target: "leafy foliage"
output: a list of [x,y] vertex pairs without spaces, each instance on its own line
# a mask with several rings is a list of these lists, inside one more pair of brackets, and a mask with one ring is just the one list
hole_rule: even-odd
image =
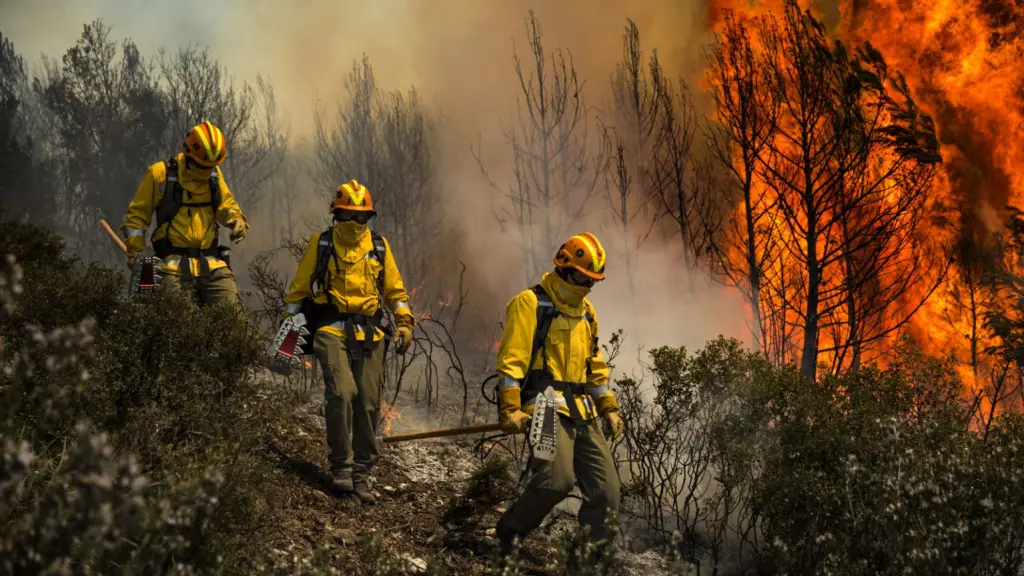
[[288,397],[255,376],[259,339],[234,308],[226,307],[195,315],[192,302],[180,296],[157,297],[148,303],[123,300],[124,278],[119,272],[95,264],[85,265],[64,253],[62,242],[46,230],[26,225],[0,222],[0,238],[9,254],[0,287],[3,309],[0,326],[4,372],[0,376],[2,459],[0,463],[0,490],[2,570],[9,573],[66,573],[73,569],[104,573],[211,573],[241,571],[251,545],[257,545],[267,517],[264,499],[275,481],[275,471],[262,448],[270,432],[291,404]]
[[742,350],[738,342],[719,339],[696,353],[664,347],[652,352],[653,404],[644,404],[639,382],[619,380],[628,432],[624,445],[633,478],[626,491],[626,510],[646,522],[651,534],[668,543],[670,532],[680,533],[684,555],[704,559],[720,569],[734,563],[772,573],[906,574],[1017,573],[1024,567],[1024,523],[1017,512],[1024,483],[1024,438],[1019,415],[997,417],[988,435],[970,429],[971,406],[961,398],[962,385],[950,363],[930,358],[903,341],[893,364],[811,382],[789,368],[774,368],[759,355]]

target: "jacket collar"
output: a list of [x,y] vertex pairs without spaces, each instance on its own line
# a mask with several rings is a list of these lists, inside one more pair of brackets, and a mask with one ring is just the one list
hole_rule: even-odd
[[589,288],[571,284],[561,278],[556,273],[550,272],[544,274],[541,281],[541,285],[551,299],[556,308],[564,314],[576,317],[583,317],[586,312],[586,296],[590,292]]

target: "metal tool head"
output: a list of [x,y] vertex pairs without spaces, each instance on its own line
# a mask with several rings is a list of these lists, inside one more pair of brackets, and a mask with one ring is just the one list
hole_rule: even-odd
[[548,386],[546,390],[537,396],[534,403],[533,416],[529,436],[529,440],[532,450],[532,456],[545,461],[554,461],[557,449],[557,434],[558,420],[556,395],[552,387]]
[[153,256],[141,256],[133,274],[131,295],[144,294],[152,294],[161,281],[162,276],[157,265],[160,259]]
[[306,327],[306,318],[301,313],[285,319],[280,326],[268,351],[270,358],[269,368],[274,372],[283,375],[289,375],[294,367],[302,363],[300,356],[300,347],[306,343],[305,336],[310,335]]

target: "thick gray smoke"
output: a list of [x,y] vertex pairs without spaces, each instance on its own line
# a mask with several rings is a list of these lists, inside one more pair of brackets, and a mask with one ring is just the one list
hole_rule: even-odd
[[[501,129],[515,120],[517,82],[512,65],[513,45],[523,56],[526,51],[524,18],[533,6],[543,27],[546,50],[569,49],[582,80],[587,103],[596,107],[608,102],[609,77],[622,54],[622,33],[628,16],[638,24],[647,53],[656,46],[665,69],[682,78],[699,82],[704,42],[703,3],[683,3],[670,0],[576,0],[533,4],[522,1],[435,0],[428,2],[401,0],[315,0],[292,4],[262,0],[232,0],[216,3],[187,0],[171,4],[146,0],[37,0],[4,3],[0,8],[3,30],[33,65],[41,53],[57,59],[79,36],[82,24],[102,17],[117,38],[131,37],[145,53],[186,44],[205,46],[241,81],[252,81],[258,73],[272,82],[282,111],[290,122],[292,139],[311,135],[315,102],[330,103],[342,93],[344,75],[364,52],[369,55],[380,84],[387,90],[403,90],[415,85],[423,97],[444,115],[438,179],[444,192],[446,216],[461,238],[460,257],[479,279],[477,305],[483,297],[498,317],[506,300],[526,286],[517,249],[509,236],[502,234],[492,215],[496,194],[484,183],[469,146],[480,144],[485,161],[499,182],[507,176],[508,152]],[[719,286],[709,285],[702,272],[682,269],[674,242],[654,240],[645,245],[631,283],[621,262],[609,261],[609,278],[593,294],[605,336],[620,327],[629,334],[620,368],[630,370],[638,349],[666,344],[696,347],[719,333],[743,338],[746,331],[740,298]],[[607,199],[600,196],[586,222],[579,222],[579,231],[589,230],[605,238]]]

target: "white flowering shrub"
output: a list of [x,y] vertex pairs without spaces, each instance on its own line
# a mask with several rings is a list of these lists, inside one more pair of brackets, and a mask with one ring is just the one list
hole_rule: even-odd
[[237,310],[223,307],[196,314],[184,297],[161,296],[144,303],[125,300],[125,277],[119,271],[95,264],[85,265],[64,253],[61,241],[48,230],[0,221],[0,245],[17,255],[6,255],[0,275],[0,495],[0,574],[182,574],[253,573],[268,526],[265,499],[276,478],[275,466],[265,448],[270,433],[291,406],[290,398],[255,377],[262,345]]
[[[28,347],[16,350],[0,340],[0,364],[4,369],[0,383],[7,416],[0,424],[3,445],[0,460],[0,572],[6,574],[64,574],[93,572],[106,574],[195,573],[198,564],[206,574],[217,569],[217,557],[210,557],[203,543],[209,511],[216,502],[217,478],[206,478],[155,492],[132,456],[117,456],[106,435],[94,433],[87,422],[78,423],[72,435],[55,444],[49,426],[60,421],[74,390],[90,379],[81,362],[93,345],[91,321],[78,326],[44,331],[33,325],[24,326]],[[19,299],[25,297],[21,269],[13,256],[8,255],[0,274],[0,318],[7,319],[14,313]],[[28,389],[19,386],[44,374],[52,385],[44,389]],[[25,424],[10,415],[22,413],[27,402],[32,406],[34,418]]]

